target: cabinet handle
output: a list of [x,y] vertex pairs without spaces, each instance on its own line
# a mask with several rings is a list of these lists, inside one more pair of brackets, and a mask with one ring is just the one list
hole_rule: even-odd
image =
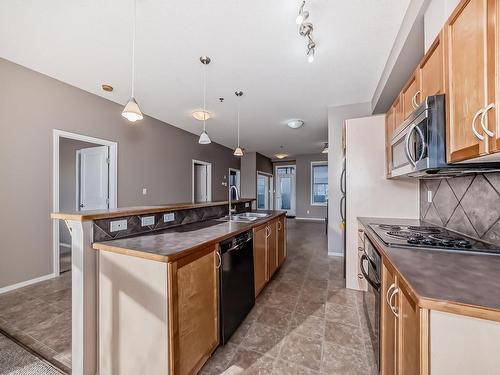
[[363,233],[364,232],[363,229],[358,229],[358,232]]
[[361,273],[357,273],[359,274],[357,275],[359,279],[364,279],[364,277]]
[[278,230],[281,230],[282,228],[281,223],[282,222],[278,221]]
[[496,104],[492,103],[485,107],[483,111],[482,110],[481,120],[480,120],[482,128],[484,131],[489,137],[492,137],[496,134],[487,128],[487,124],[485,124],[485,119],[489,110],[495,108],[495,105]]
[[365,251],[364,250],[362,247],[358,247],[358,251],[361,252]]
[[222,261],[221,260],[221,256],[219,252],[219,251],[216,252],[217,256],[217,263],[216,267],[218,270],[221,266]]
[[393,299],[399,292],[399,288],[395,287],[390,297],[389,298],[389,305],[392,311],[396,318],[399,318],[399,315],[397,307],[393,306],[392,301],[393,303]]
[[417,96],[422,92],[418,91],[417,91],[412,98],[411,102],[412,104],[413,109],[417,109],[419,105],[417,102]]
[[267,226],[266,229],[266,238],[270,237],[271,232],[269,226]]
[[389,307],[391,306],[389,300],[389,294],[390,294],[392,289],[396,287],[396,284],[394,283],[392,283],[389,287],[386,293],[386,294],[385,298],[387,303],[389,306]]
[[483,108],[480,109],[480,110],[476,112],[473,118],[471,127],[474,134],[478,139],[482,141],[484,140],[484,136],[478,133],[475,127],[475,123],[477,119],[483,112]]

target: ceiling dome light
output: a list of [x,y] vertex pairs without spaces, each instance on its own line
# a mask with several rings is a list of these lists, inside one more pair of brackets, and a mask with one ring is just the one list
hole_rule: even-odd
[[302,120],[292,120],[287,123],[288,127],[292,128],[293,129],[297,129],[303,126],[304,125],[304,121]]
[[243,152],[242,148],[238,146],[234,151],[233,155],[236,156],[243,156]]
[[211,139],[210,138],[205,130],[204,129],[199,138],[199,139],[198,143],[201,144],[206,145],[204,144],[209,144],[211,143]]
[[193,118],[194,118],[199,121],[203,121],[212,118],[212,117],[210,113],[211,112],[199,110],[201,111],[194,111],[192,114]]
[[[209,64],[211,60],[210,58],[206,56],[202,56],[199,60],[204,65],[203,70],[203,114],[209,113],[206,110],[206,68],[208,64]],[[207,119],[206,115],[202,115],[203,126],[203,130],[200,136],[198,143],[201,144],[210,144],[211,140],[206,131],[206,121],[208,118]]]
[[134,97],[135,85],[135,49],[136,27],[136,0],[134,0],[133,15],[133,30],[132,53],[132,89],[131,98],[126,105],[122,112],[122,116],[131,122],[135,122],[143,119],[143,115]]
[[324,143],[323,147],[322,152],[323,153],[325,154],[329,152],[328,147],[328,143]]
[[275,157],[281,160],[282,159],[286,158],[288,156],[287,154],[283,154],[279,153],[281,154],[276,154]]
[[131,122],[135,122],[143,119],[143,115],[134,97],[131,97],[131,98],[127,104],[122,112],[122,116]]

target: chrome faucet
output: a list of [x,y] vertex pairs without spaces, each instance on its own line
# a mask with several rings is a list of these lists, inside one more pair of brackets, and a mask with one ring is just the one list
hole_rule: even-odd
[[230,185],[229,190],[228,196],[229,208],[229,212],[228,214],[229,218],[229,222],[231,222],[232,218],[232,213],[236,211],[236,210],[232,208],[232,190],[234,189],[236,193],[236,200],[239,200],[239,195],[237,187],[234,185]]

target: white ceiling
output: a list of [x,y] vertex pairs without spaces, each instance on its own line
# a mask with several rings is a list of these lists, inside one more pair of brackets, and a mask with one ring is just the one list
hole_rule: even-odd
[[[241,143],[244,148],[271,156],[283,145],[287,154],[317,153],[327,138],[327,106],[370,101],[410,0],[310,0],[307,4],[317,43],[316,60],[311,64],[306,61],[306,40],[298,35],[295,20],[300,2],[289,0],[181,0],[137,0],[136,85],[136,97],[144,113],[196,134],[201,132],[201,123],[191,118],[191,112],[201,107],[202,70],[198,57],[206,54],[213,59],[208,68],[208,92],[207,109],[214,113],[214,118],[207,122],[207,129],[213,141],[232,147],[236,145],[236,103],[235,90],[243,90],[241,121]],[[130,96],[131,49],[133,0],[24,0],[1,0],[0,5],[0,56],[7,59],[113,101],[124,104]],[[297,131],[286,127],[287,119],[302,118],[307,125]],[[102,83],[110,83],[115,89],[111,94],[99,89]],[[226,98],[222,104],[218,97]]]

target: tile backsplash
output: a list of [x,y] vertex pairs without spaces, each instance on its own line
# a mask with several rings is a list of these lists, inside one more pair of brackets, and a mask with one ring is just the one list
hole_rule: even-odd
[[[495,244],[500,245],[500,173],[489,173],[443,179],[428,179],[420,180],[420,216],[422,220],[438,225],[443,226],[455,231],[488,241]],[[432,203],[428,203],[428,191],[432,191]]]

